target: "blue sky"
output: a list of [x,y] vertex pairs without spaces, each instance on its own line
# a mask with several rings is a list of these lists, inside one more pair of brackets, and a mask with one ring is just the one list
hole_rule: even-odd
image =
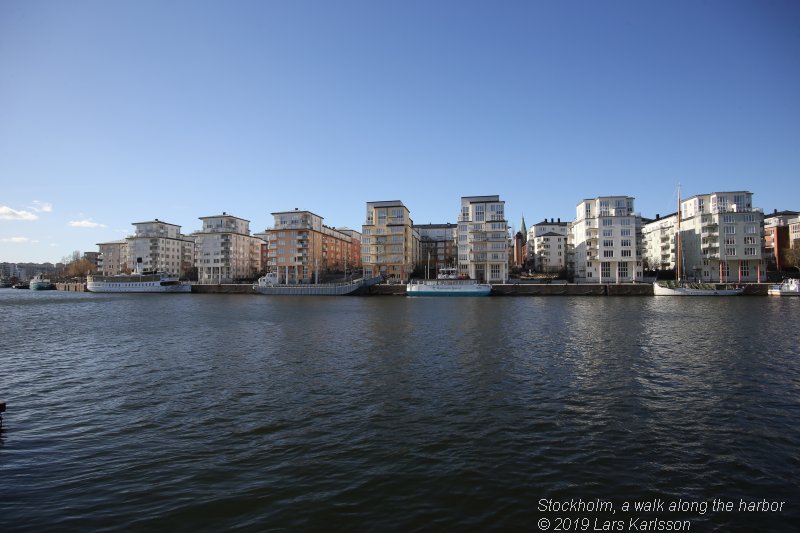
[[800,210],[800,2],[446,1],[46,1],[0,0],[0,261],[57,261],[74,250],[95,251],[97,244],[133,233],[131,223],[157,218],[182,226],[185,234],[201,228],[198,218],[227,212],[251,220],[251,231],[261,231],[272,224],[271,212],[300,208],[322,215],[328,225],[361,228],[367,201],[401,199],[417,223],[454,222],[461,196],[499,194],[515,229],[523,213],[529,225],[546,217],[574,218],[575,205],[583,198],[620,193],[636,197],[636,210],[647,216],[674,211],[678,181],[685,196],[721,190],[751,190],[758,207]]

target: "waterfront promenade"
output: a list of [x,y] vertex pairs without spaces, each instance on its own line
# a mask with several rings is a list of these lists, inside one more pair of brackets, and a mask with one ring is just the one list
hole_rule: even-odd
[[[516,283],[492,284],[492,296],[652,296],[654,291],[651,283],[601,284],[550,284]],[[256,294],[251,284],[192,284],[192,293],[199,294]],[[406,284],[381,284],[370,287],[365,295],[370,296],[406,296]],[[759,296],[766,296],[769,284],[765,283],[746,284],[744,295]],[[77,292],[86,292],[85,284],[79,283],[56,283],[57,290]]]

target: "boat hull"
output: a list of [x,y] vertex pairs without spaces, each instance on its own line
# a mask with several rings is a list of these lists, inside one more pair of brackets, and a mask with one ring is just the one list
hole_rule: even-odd
[[659,296],[735,296],[743,293],[744,288],[730,288],[724,285],[722,286],[713,285],[712,287],[706,287],[704,283],[703,286],[693,287],[679,286],[681,287],[672,287],[664,286],[657,282],[653,284],[654,295]]
[[55,285],[48,281],[40,281],[36,282],[31,282],[29,286],[29,290],[53,290],[56,288]]
[[162,285],[158,282],[132,282],[122,283],[100,282],[89,282],[87,285],[87,291],[97,293],[191,293],[191,285],[187,283]]
[[768,295],[773,296],[782,296],[795,297],[800,296],[800,281],[793,279],[784,281],[783,283],[777,285],[773,285],[768,288]]
[[382,276],[372,278],[366,279],[360,279],[349,282],[325,284],[276,284],[263,281],[267,278],[262,278],[258,283],[254,284],[254,289],[257,293],[265,295],[315,296],[341,296],[354,294],[365,288],[382,281]]
[[406,289],[406,295],[410,297],[477,297],[488,296],[491,292],[491,285],[475,283],[463,283],[437,280],[428,282],[408,283]]

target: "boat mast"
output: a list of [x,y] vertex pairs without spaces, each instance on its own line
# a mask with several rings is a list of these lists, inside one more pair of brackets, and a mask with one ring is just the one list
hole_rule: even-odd
[[676,251],[676,274],[677,280],[680,284],[682,278],[681,273],[681,213],[680,190],[680,185],[678,185],[678,194],[677,217]]

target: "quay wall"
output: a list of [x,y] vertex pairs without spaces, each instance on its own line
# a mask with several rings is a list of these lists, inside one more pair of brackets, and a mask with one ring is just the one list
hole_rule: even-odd
[[[654,291],[650,283],[628,284],[515,284],[493,284],[491,296],[652,296]],[[191,292],[195,294],[257,294],[251,284],[211,284],[205,285],[193,284]],[[364,294],[378,296],[406,296],[406,288],[404,284],[379,284],[368,287]],[[769,284],[765,283],[746,284],[744,295],[759,296],[766,296]],[[56,283],[56,290],[78,292],[87,292],[85,283],[69,282],[71,283]]]
[[[513,284],[493,284],[491,295],[496,296],[653,296],[653,288],[651,283],[607,284]],[[403,284],[394,285],[380,284],[369,288],[368,295],[393,295],[405,296],[406,288]],[[743,295],[767,295],[768,284],[747,284]]]
[[256,294],[256,292],[253,288],[252,284],[193,284],[191,293],[196,294]]
[[56,283],[56,289],[61,291],[80,292],[87,292],[86,284],[81,282],[71,282],[67,283]]

